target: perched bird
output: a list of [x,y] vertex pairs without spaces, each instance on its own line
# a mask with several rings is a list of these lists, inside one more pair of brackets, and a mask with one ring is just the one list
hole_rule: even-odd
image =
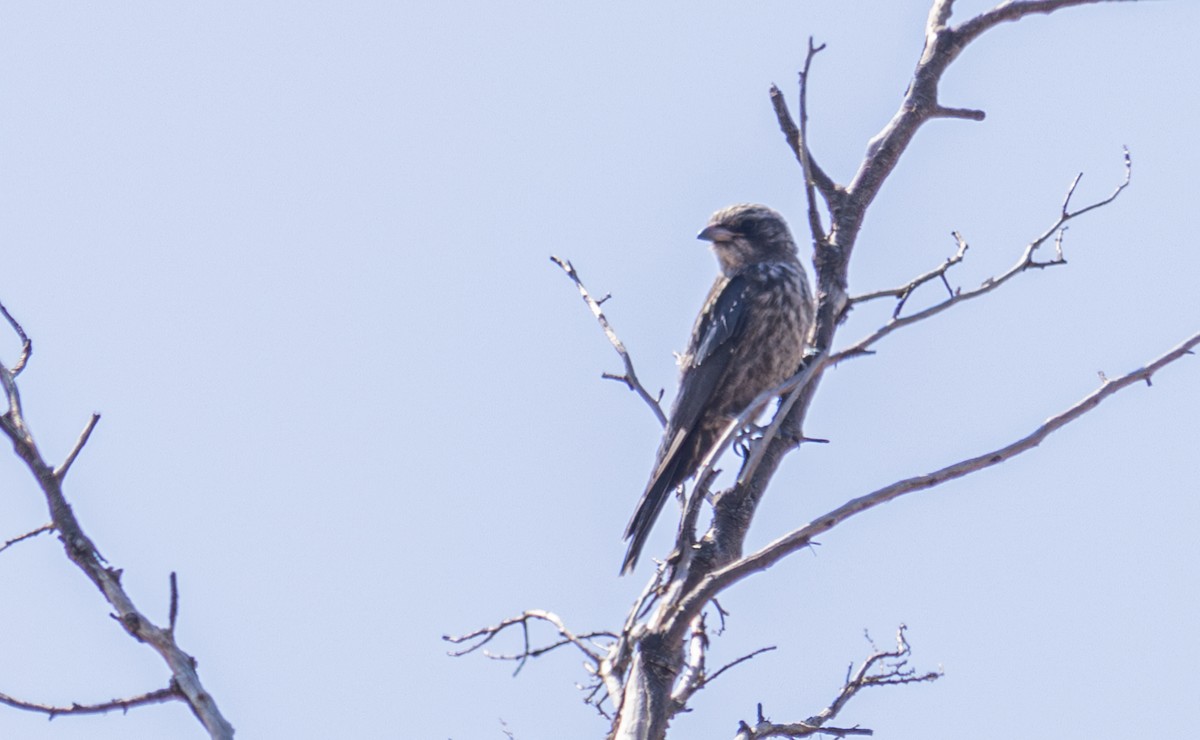
[[807,277],[788,227],[780,214],[762,205],[733,205],[714,214],[697,238],[711,242],[721,270],[695,323],[688,348],[680,358],[681,375],[679,391],[672,408],[650,480],[627,527],[624,538],[630,541],[621,574],[632,572],[648,535],[671,492],[699,470],[700,464],[725,429],[761,393],[798,372],[815,312]]

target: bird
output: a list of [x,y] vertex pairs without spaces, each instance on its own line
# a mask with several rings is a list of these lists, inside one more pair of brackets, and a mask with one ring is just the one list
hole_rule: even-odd
[[687,350],[679,357],[680,381],[648,484],[625,531],[628,548],[621,569],[622,576],[633,571],[650,532],[670,493],[697,473],[701,463],[731,421],[743,412],[759,394],[793,376],[800,368],[816,313],[807,274],[798,256],[796,244],[781,214],[764,205],[741,203],[715,212],[697,238],[711,243],[720,271],[694,324]]

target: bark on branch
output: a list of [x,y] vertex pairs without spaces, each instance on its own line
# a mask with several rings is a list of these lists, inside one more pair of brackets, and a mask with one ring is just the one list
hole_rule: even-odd
[[24,417],[16,377],[30,357],[32,345],[21,326],[2,305],[0,310],[21,339],[23,348],[19,360],[11,369],[0,363],[0,382],[8,408],[0,417],[0,428],[12,443],[15,451],[34,476],[47,502],[53,527],[59,534],[67,556],[91,580],[115,611],[114,619],[137,641],[148,644],[163,658],[171,672],[172,684],[168,692],[151,692],[146,700],[115,700],[90,709],[82,708],[69,711],[30,703],[4,702],[14,706],[57,714],[78,714],[120,708],[123,701],[129,706],[177,698],[186,702],[212,738],[226,740],[233,737],[234,728],[221,714],[213,697],[204,689],[197,672],[195,659],[180,649],[175,640],[173,616],[169,628],[159,627],[138,610],[120,583],[121,570],[109,567],[91,538],[87,536],[66,499],[62,488],[66,474],[84,446],[99,419],[99,415],[93,415],[68,456],[57,468],[47,463],[36,444]]

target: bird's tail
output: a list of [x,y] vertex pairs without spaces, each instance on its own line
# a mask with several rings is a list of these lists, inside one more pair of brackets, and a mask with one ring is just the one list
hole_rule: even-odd
[[682,482],[682,477],[677,476],[680,459],[678,454],[663,467],[659,469],[646,488],[631,519],[626,528],[625,539],[630,540],[621,570],[622,576],[632,572],[653,526],[660,513],[671,491]]
[[632,572],[645,543],[671,492],[696,472],[700,463],[718,437],[722,428],[722,424],[701,423],[692,428],[690,432],[677,434],[673,443],[660,452],[660,461],[638,504],[637,508],[626,529],[625,538],[630,541],[621,571],[622,575]]

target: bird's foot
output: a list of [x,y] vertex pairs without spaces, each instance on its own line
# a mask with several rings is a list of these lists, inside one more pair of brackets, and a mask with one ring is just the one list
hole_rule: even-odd
[[750,445],[757,440],[761,439],[767,428],[767,425],[759,425],[751,422],[741,428],[735,437],[732,447],[735,453],[738,457],[745,458],[748,454]]

